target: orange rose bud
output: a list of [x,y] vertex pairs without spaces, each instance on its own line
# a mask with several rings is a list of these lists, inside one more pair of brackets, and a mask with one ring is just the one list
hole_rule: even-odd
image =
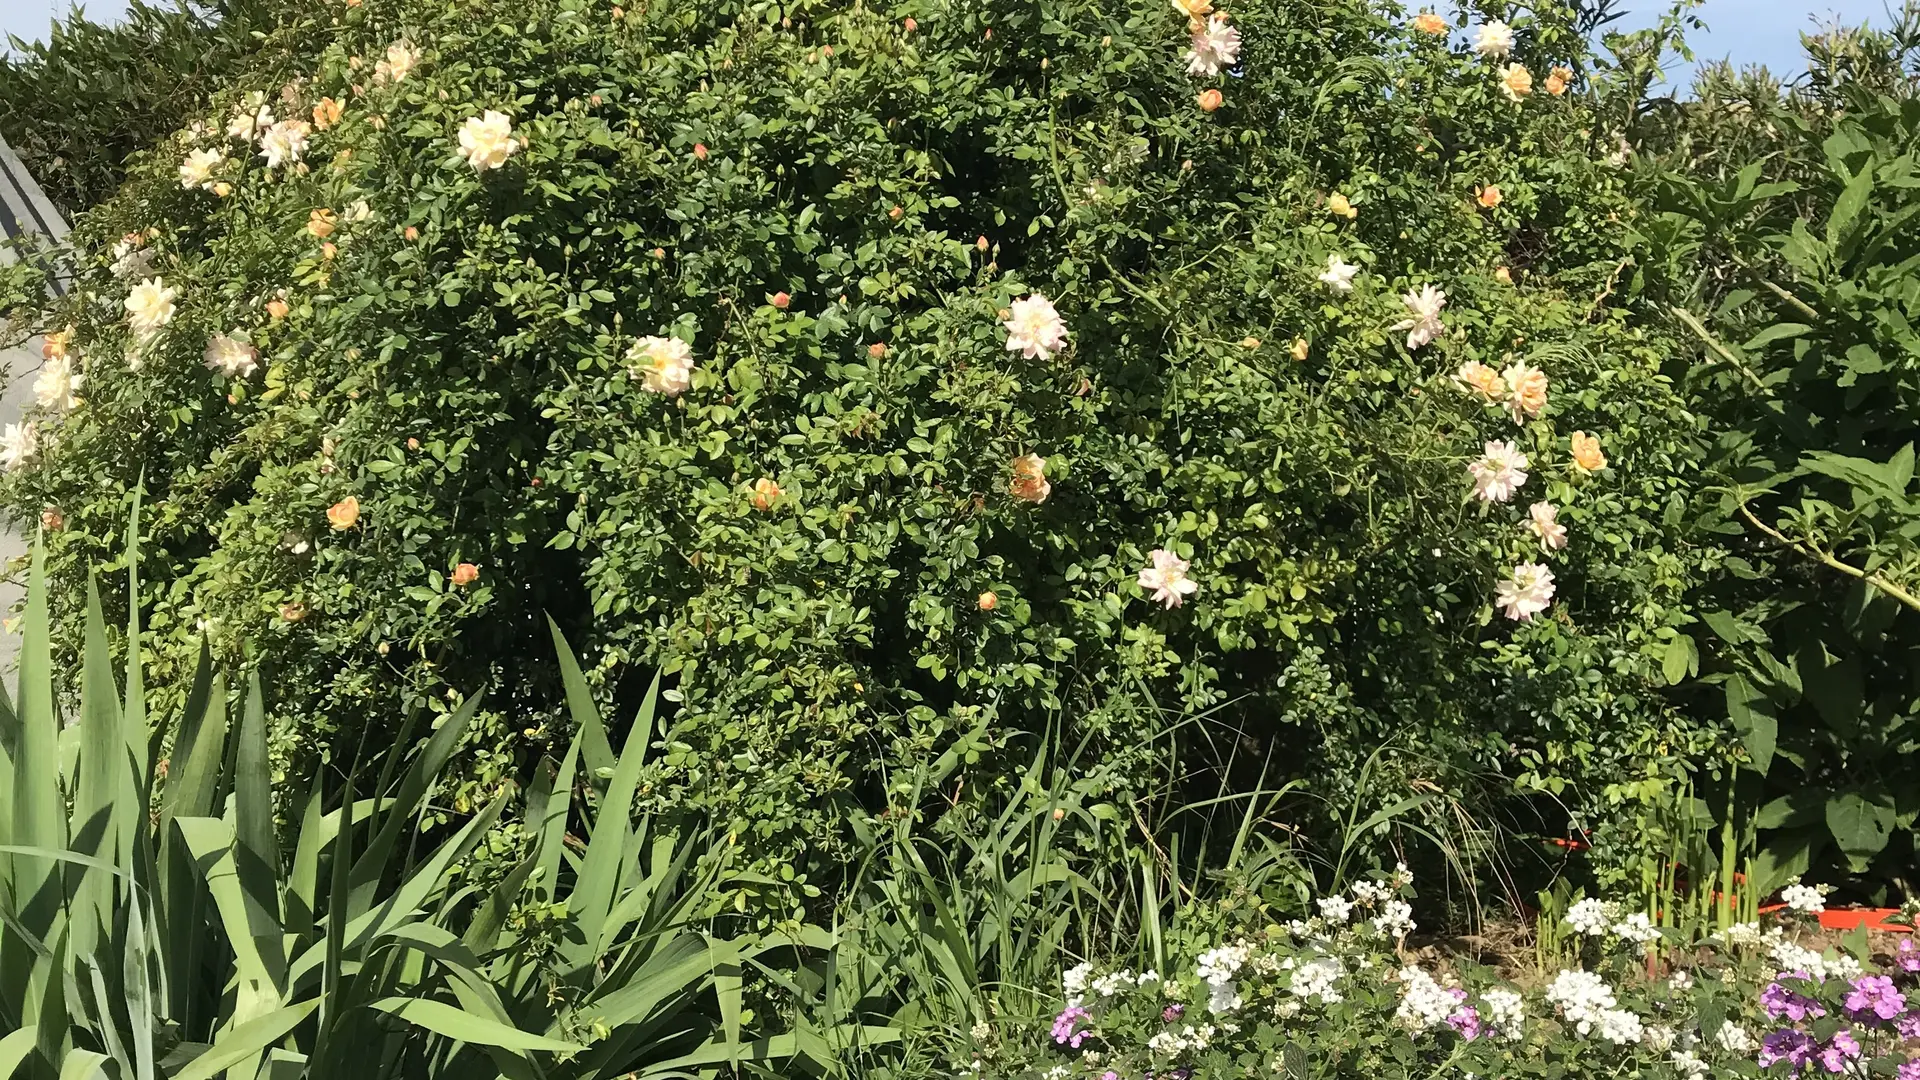
[[917,31],[917,21],[911,17],[907,17],[904,21],[903,26],[906,32],[911,33]]
[[867,351],[869,356],[874,359],[879,359],[885,356],[887,351],[887,347],[884,343],[876,342],[869,345]]
[[656,247],[651,252],[652,257],[658,260],[663,260],[667,257],[667,253],[664,248]]
[[976,249],[983,253],[989,250],[990,245],[987,237],[980,235],[975,242]]
[[903,214],[903,208],[895,204],[888,212],[888,217],[893,220],[899,220]]
[[276,320],[284,318],[289,314],[290,307],[284,300],[277,298],[269,301],[265,306],[271,318]]
[[419,237],[419,232],[416,226],[407,226],[404,231],[403,235],[405,240],[409,242],[417,241]]
[[417,437],[411,437],[407,440],[406,445],[409,450],[417,451],[420,447],[420,443]]
[[977,604],[979,610],[991,612],[997,608],[999,602],[996,593],[992,591],[986,591],[979,594]]
[[279,612],[282,619],[288,622],[298,622],[304,620],[308,614],[308,608],[304,603],[297,601],[291,601],[281,606]]
[[1503,284],[1510,285],[1514,282],[1509,268],[1505,265],[1495,268],[1494,275],[1495,279]]
[[1491,209],[1500,205],[1503,199],[1503,193],[1497,185],[1488,185],[1477,190],[1476,197],[1480,207]]
[[763,477],[755,481],[750,499],[755,509],[763,511],[770,509],[774,502],[785,493],[773,479]]
[[1224,97],[1218,89],[1208,89],[1198,94],[1197,103],[1203,111],[1210,113],[1220,108],[1224,103]]
[[478,579],[479,569],[474,563],[462,562],[456,566],[450,577],[451,584],[463,588]]
[[321,250],[324,258],[330,260],[336,257],[338,249],[336,245],[329,241],[323,242]]
[[65,522],[63,513],[56,507],[46,507],[41,514],[41,525],[47,532],[58,532],[64,528]]
[[784,291],[775,293],[771,296],[769,301],[772,306],[779,310],[788,310],[791,300],[789,294]]
[[320,130],[325,130],[339,122],[343,112],[343,105],[338,101],[330,97],[323,97],[312,109],[313,122],[315,127]]
[[345,531],[354,528],[360,517],[360,508],[356,497],[350,496],[328,508],[326,515],[331,527],[336,531]]
[[1309,342],[1303,337],[1294,339],[1289,353],[1296,362],[1303,362],[1309,357]]
[[335,216],[333,210],[321,208],[312,210],[306,227],[308,232],[316,238],[325,239],[335,231]]
[[697,160],[703,161],[707,160],[709,154],[708,150],[703,143],[696,143],[693,149],[693,153]]

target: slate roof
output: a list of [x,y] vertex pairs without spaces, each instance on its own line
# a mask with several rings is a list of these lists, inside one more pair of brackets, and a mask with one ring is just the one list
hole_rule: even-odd
[[[11,240],[29,232],[57,240],[64,238],[69,229],[57,209],[30,175],[12,149],[0,138],[0,241]],[[0,264],[12,263],[18,255],[0,242]],[[56,280],[54,288],[63,289],[63,283]]]

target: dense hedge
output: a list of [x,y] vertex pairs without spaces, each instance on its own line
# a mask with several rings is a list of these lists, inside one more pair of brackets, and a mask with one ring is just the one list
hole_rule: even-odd
[[[1511,57],[1475,54],[1476,25],[1428,28],[1370,3],[1257,0],[1226,11],[1243,45],[1215,74],[1189,74],[1187,16],[1163,3],[741,4],[622,8],[564,0],[498,6],[369,0],[287,23],[268,44],[312,61],[262,69],[137,166],[126,190],[81,223],[85,280],[48,326],[72,325],[81,405],[41,416],[31,459],[5,487],[15,514],[62,513],[56,575],[75,596],[145,476],[156,681],[249,635],[283,684],[314,688],[277,717],[278,752],[299,763],[385,731],[405,705],[444,707],[449,672],[488,672],[513,689],[478,742],[456,810],[562,732],[556,691],[536,670],[544,612],[562,621],[605,695],[658,666],[678,704],[645,790],[716,807],[770,857],[833,839],[846,819],[889,809],[912,766],[957,746],[972,755],[1059,720],[1116,756],[1162,757],[1174,719],[1209,710],[1188,765],[1346,799],[1366,754],[1391,740],[1395,791],[1495,772],[1579,808],[1598,805],[1601,786],[1706,749],[1713,735],[1675,715],[1652,689],[1691,660],[1677,597],[1715,550],[1686,535],[1702,435],[1660,369],[1671,349],[1621,313],[1619,289],[1632,208],[1571,11],[1520,19]],[[1543,370],[1547,396],[1510,412],[1453,377],[1464,364]],[[1509,503],[1475,499],[1469,465],[1499,439],[1531,458],[1530,478]],[[1010,347],[1011,306],[1044,295],[1064,319],[1064,349]],[[1550,566],[1556,591],[1536,618],[1504,619],[1500,583],[1526,562]],[[1188,562],[1197,590],[1169,609],[1137,582],[1161,548]],[[1444,289],[1443,331],[1421,344],[1402,294]],[[1551,552],[1525,524],[1533,501],[1552,502],[1571,542]],[[1596,436],[1606,467],[1575,465],[1574,433]],[[1324,280],[1332,256],[1358,267],[1349,293]],[[666,341],[685,342],[693,366],[683,394]]]

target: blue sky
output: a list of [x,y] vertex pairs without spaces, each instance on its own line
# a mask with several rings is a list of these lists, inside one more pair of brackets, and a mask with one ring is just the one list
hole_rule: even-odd
[[[1886,0],[1707,0],[1700,11],[1710,28],[1694,41],[1697,54],[1706,59],[1732,56],[1736,61],[1765,63],[1779,74],[1801,70],[1798,33],[1814,25],[1814,15],[1823,18],[1836,15],[1850,24],[1870,20],[1881,26],[1888,22]],[[0,0],[0,31],[31,39],[43,37],[51,17],[66,10],[71,0]],[[1630,28],[1652,24],[1667,6],[1665,0],[1628,0],[1633,12],[1622,25]],[[111,19],[125,10],[125,0],[97,0],[85,6],[95,19]],[[1675,76],[1683,85],[1691,79],[1682,71]]]

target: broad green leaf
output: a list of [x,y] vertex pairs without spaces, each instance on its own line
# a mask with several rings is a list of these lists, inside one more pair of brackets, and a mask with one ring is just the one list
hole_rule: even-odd
[[282,1007],[242,1024],[220,1036],[210,1048],[173,1076],[170,1080],[212,1080],[230,1067],[259,1054],[286,1035],[318,1007],[318,999],[313,999]]
[[1771,700],[1743,674],[1734,674],[1724,685],[1728,718],[1746,746],[1752,759],[1752,769],[1764,776],[1771,769],[1778,732],[1778,720]]
[[585,1046],[527,1032],[437,1001],[402,997],[388,997],[370,1003],[370,1007],[435,1033],[463,1042],[500,1047],[512,1050],[569,1053],[584,1050]]
[[1856,868],[1863,868],[1865,859],[1886,848],[1895,820],[1895,809],[1892,797],[1883,791],[1841,791],[1826,803],[1825,816],[1829,830],[1842,851],[1856,861]]

